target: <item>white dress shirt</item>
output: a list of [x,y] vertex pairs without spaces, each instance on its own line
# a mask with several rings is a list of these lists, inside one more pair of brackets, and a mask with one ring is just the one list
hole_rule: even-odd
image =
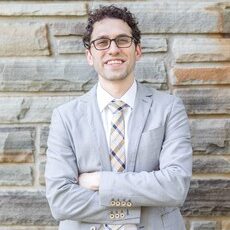
[[[111,101],[115,99],[116,100],[117,98],[112,97],[108,92],[103,89],[100,83],[101,82],[98,82],[97,91],[97,100],[102,119],[103,124],[107,140],[108,146],[110,146],[110,139],[111,125],[112,113],[108,107],[108,105]],[[137,84],[135,80],[134,81],[132,85],[124,95],[120,98],[118,98],[129,106],[125,108],[123,112],[125,124],[125,146],[126,162],[128,157],[127,154],[127,150],[126,152],[129,142],[129,138],[127,134],[128,127],[129,123],[129,119],[134,106],[137,89]],[[137,229],[136,225],[132,224],[128,224],[120,228],[120,230],[137,230]],[[106,229],[110,229],[105,227],[104,227]]]

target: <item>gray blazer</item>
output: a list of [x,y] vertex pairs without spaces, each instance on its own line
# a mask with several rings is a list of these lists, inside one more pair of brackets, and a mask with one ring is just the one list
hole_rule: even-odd
[[[122,224],[133,223],[137,225],[138,229],[151,230],[184,230],[185,226],[179,208],[185,200],[189,187],[190,179],[192,172],[192,153],[189,128],[187,116],[181,100],[176,97],[146,87],[138,83],[137,94],[128,129],[129,142],[127,153],[126,171],[121,173],[112,172],[109,157],[109,151],[96,97],[96,86],[86,94],[74,100],[55,109],[53,113],[48,141],[47,160],[45,175],[46,179],[46,195],[54,218],[60,221],[59,230],[98,230],[103,223],[114,224]],[[81,187],[78,183],[78,174],[95,171],[102,171],[100,187],[98,193]]]

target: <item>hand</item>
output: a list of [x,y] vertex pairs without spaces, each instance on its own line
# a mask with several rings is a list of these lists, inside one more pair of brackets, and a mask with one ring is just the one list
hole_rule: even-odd
[[78,179],[79,183],[79,184],[81,187],[95,191],[98,191],[99,190],[100,178],[100,172],[95,172],[91,173],[84,173],[80,175]]

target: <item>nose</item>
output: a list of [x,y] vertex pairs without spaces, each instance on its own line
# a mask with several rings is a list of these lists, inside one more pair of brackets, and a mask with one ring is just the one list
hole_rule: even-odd
[[111,42],[108,52],[110,54],[116,54],[120,52],[120,49],[116,44],[114,40],[112,41]]

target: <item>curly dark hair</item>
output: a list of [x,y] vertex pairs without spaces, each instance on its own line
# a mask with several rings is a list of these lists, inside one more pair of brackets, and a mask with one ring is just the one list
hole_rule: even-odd
[[99,8],[89,12],[88,22],[87,23],[86,30],[83,36],[83,42],[84,46],[89,50],[90,46],[91,35],[93,31],[93,24],[104,19],[105,18],[111,18],[120,19],[127,23],[131,29],[132,31],[132,37],[133,35],[135,45],[139,44],[140,42],[141,35],[140,31],[138,27],[138,22],[135,17],[126,7],[122,8],[119,8],[113,5],[109,5],[111,6],[100,6]]

